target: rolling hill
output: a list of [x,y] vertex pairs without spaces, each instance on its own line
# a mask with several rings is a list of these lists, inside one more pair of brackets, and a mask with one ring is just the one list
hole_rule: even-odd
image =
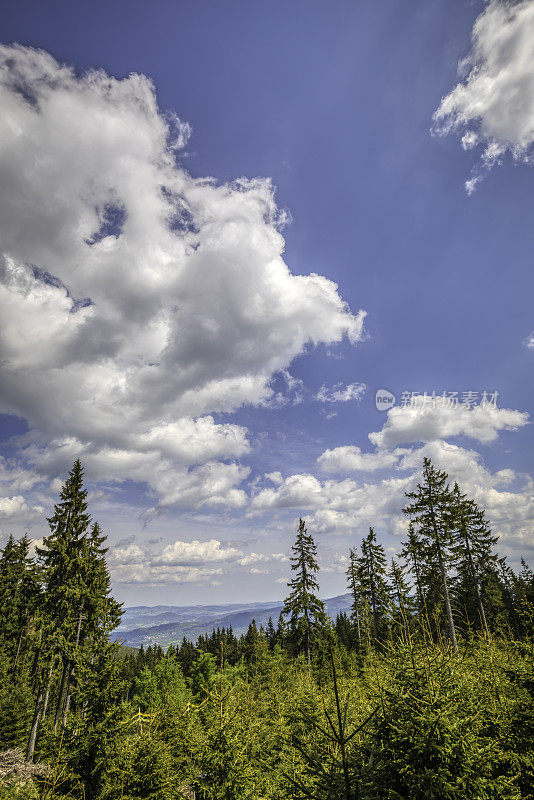
[[[195,641],[199,635],[209,633],[216,627],[231,627],[237,636],[245,632],[253,618],[257,625],[266,626],[270,616],[276,624],[283,604],[279,602],[257,603],[196,606],[139,606],[125,609],[120,627],[115,631],[114,639],[119,640],[125,645],[136,647],[158,644],[165,648],[171,644],[182,640],[184,636],[190,640]],[[329,617],[335,618],[338,612],[350,610],[351,599],[349,593],[324,600]]]

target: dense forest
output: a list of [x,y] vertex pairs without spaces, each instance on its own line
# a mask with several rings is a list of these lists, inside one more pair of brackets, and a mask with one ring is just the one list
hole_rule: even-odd
[[308,798],[319,800],[474,800],[534,798],[534,578],[525,561],[518,575],[496,551],[496,539],[483,511],[426,458],[417,490],[406,497],[407,533],[398,557],[389,563],[373,528],[348,553],[347,585],[352,597],[351,613],[329,619],[320,600],[317,553],[313,537],[301,519],[292,551],[287,597],[282,614],[264,629],[252,622],[246,634],[236,637],[231,629],[219,629],[192,642],[135,650],[113,643],[110,635],[120,622],[121,608],[111,595],[104,534],[90,516],[80,461],[75,462],[48,523],[51,531],[32,556],[29,538],[9,539],[0,555],[0,751],[0,799],[161,800],[246,800]]

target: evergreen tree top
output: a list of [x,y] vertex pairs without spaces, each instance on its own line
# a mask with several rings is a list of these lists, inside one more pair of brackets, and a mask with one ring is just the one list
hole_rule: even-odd
[[325,618],[324,604],[316,595],[319,589],[319,585],[316,577],[319,567],[316,558],[317,550],[313,538],[307,531],[304,520],[300,518],[295,544],[292,546],[291,569],[296,573],[294,578],[287,583],[291,591],[284,604],[283,614],[291,615],[291,623],[294,628],[300,618],[307,627]]

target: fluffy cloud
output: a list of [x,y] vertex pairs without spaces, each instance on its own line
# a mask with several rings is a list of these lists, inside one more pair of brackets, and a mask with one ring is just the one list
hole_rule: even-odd
[[0,523],[8,522],[10,524],[18,522],[30,523],[41,517],[44,511],[43,507],[39,506],[30,507],[23,496],[17,495],[10,497],[0,497]]
[[[272,374],[284,370],[308,345],[361,339],[364,313],[351,314],[333,282],[318,274],[293,275],[283,261],[282,213],[277,209],[270,181],[256,178],[218,186],[212,178],[193,179],[176,161],[176,149],[184,144],[191,129],[159,111],[151,81],[138,74],[119,81],[98,70],[80,76],[44,52],[18,46],[0,48],[0,311],[2,322],[0,410],[24,417],[39,435],[39,443],[66,442],[100,468],[109,460],[114,478],[146,480],[154,461],[162,460],[157,481],[169,477],[163,503],[174,503],[170,483],[177,483],[176,495],[194,497],[200,477],[220,486],[208,491],[210,499],[220,490],[237,506],[243,499],[232,487],[244,477],[240,466],[219,463],[247,453],[246,430],[233,424],[217,425],[209,414],[270,400]],[[200,504],[212,501],[199,489]]]
[[117,565],[139,564],[144,562],[145,558],[145,553],[141,548],[134,544],[130,544],[122,547],[116,547],[112,552],[110,560]]
[[251,506],[251,513],[257,513],[268,510],[280,510],[291,509],[307,518],[311,529],[317,532],[335,532],[342,533],[372,525],[389,524],[401,511],[405,492],[415,485],[415,475],[389,478],[376,483],[360,482],[351,479],[319,481],[315,476],[308,474],[288,476],[279,487],[262,490],[254,497]]
[[15,493],[27,492],[33,489],[40,480],[39,476],[33,471],[23,467],[15,460],[8,460],[0,455],[0,495]]
[[365,384],[361,383],[357,383],[345,385],[339,383],[330,388],[323,385],[315,395],[315,399],[321,402],[334,403],[352,401],[359,401],[363,396],[367,388]]
[[111,572],[114,584],[141,584],[155,587],[170,584],[182,584],[187,583],[219,585],[213,578],[222,574],[222,570],[218,568],[209,568],[173,566],[166,569],[160,567],[156,568],[146,563],[138,563],[140,564],[122,565],[112,568]]
[[498,407],[490,403],[482,403],[471,408],[464,404],[453,405],[446,399],[438,397],[431,401],[423,396],[414,396],[411,404],[404,406],[395,406],[388,411],[387,419],[381,431],[369,433],[369,438],[372,444],[379,448],[390,448],[402,443],[423,442],[463,435],[483,443],[493,442],[497,438],[499,430],[515,430],[527,424],[528,413]]
[[[115,448],[85,444],[74,438],[52,440],[45,445],[29,444],[24,452],[26,458],[37,465],[42,480],[58,474],[65,475],[75,459],[79,457],[84,465],[86,478],[90,482],[101,482],[119,484],[126,480],[147,484],[149,494],[158,501],[156,506],[147,509],[144,515],[147,519],[167,507],[173,506],[188,509],[217,506],[242,507],[246,502],[246,493],[239,486],[249,475],[250,469],[233,461],[227,462],[212,460],[190,467],[163,456],[158,449],[148,450],[133,448]],[[240,449],[240,438],[229,437]],[[53,488],[58,492],[61,480]]]
[[293,475],[285,479],[275,488],[268,488],[261,491],[253,498],[251,505],[253,511],[265,510],[271,508],[283,508],[314,507],[322,502],[323,485],[315,476],[308,474]]
[[[462,131],[462,144],[466,150],[480,145],[484,146],[482,161],[485,166],[490,167],[508,150],[516,160],[530,160],[530,151],[534,138],[534,0],[525,0],[515,3],[491,0],[486,9],[477,19],[472,32],[472,51],[461,65],[468,75],[442,101],[434,116],[438,130],[444,134],[456,129]],[[468,192],[472,191],[481,178],[481,172],[476,172],[466,184]]]
[[320,468],[324,471],[329,473],[350,472],[362,471],[366,472],[370,472],[394,466],[398,462],[399,458],[403,451],[389,452],[363,453],[359,447],[355,446],[343,446],[332,449],[325,450],[318,458],[317,462]]
[[[285,478],[278,472],[266,476],[273,485],[258,492],[252,500],[250,514],[293,511],[297,515],[305,516],[310,529],[317,533],[348,535],[361,537],[371,525],[396,537],[404,535],[407,523],[401,511],[406,503],[406,493],[414,490],[419,480],[424,457],[429,457],[434,465],[448,473],[450,482],[455,482],[487,512],[495,533],[501,537],[500,552],[506,555],[516,555],[519,548],[523,553],[532,547],[534,528],[534,486],[532,479],[508,469],[489,472],[478,452],[446,442],[444,438],[464,434],[483,442],[494,440],[500,430],[514,429],[527,423],[527,415],[517,411],[496,408],[489,404],[471,409],[460,406],[450,408],[439,399],[431,406],[416,398],[413,406],[390,408],[382,430],[369,436],[379,449],[371,453],[364,453],[355,445],[326,450],[318,459],[319,466],[326,472],[369,472],[386,467],[390,470],[388,476],[374,482],[349,478],[321,481],[312,474],[291,475]],[[401,442],[408,444],[426,442],[421,446],[391,449]]]
[[[140,547],[132,543],[115,547],[110,553],[110,562],[113,579],[119,583],[133,583],[142,582],[157,585],[179,582],[192,582],[197,583],[212,582],[213,576],[246,571],[252,574],[270,574],[269,564],[287,561],[287,556],[282,553],[266,554],[248,553],[215,539],[206,541],[194,540],[190,541],[178,540],[164,547],[155,554],[152,547]],[[252,566],[256,564],[268,565],[260,568]]]
[[479,453],[439,440],[418,447],[404,450],[402,457],[397,453],[393,474],[374,483],[350,479],[321,481],[309,474],[289,476],[274,488],[264,489],[253,500],[250,513],[294,511],[295,515],[305,516],[309,527],[314,533],[348,535],[359,539],[371,525],[383,534],[388,532],[398,542],[400,536],[405,534],[406,523],[402,510],[407,501],[404,493],[414,490],[419,480],[423,458],[430,457],[434,465],[448,473],[450,482],[455,482],[487,512],[495,533],[501,537],[499,549],[502,554],[517,555],[518,548],[523,553],[532,547],[534,531],[534,485],[531,479],[519,475],[508,469],[491,472],[485,467]]
[[[25,469],[16,462],[0,457],[0,534],[13,533],[12,526],[22,526],[28,528],[43,517],[44,508],[39,501],[38,494],[35,490],[42,479],[32,471]],[[27,499],[30,494],[35,498],[32,502]]]
[[220,562],[235,560],[240,554],[237,549],[230,547],[222,547],[220,541],[214,539],[204,542],[196,540],[188,542],[178,540],[164,548],[162,554],[153,561],[154,564],[162,564],[170,566],[189,566],[202,565],[207,563]]

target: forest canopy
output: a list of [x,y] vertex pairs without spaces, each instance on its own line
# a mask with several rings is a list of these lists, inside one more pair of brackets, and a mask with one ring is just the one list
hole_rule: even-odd
[[373,527],[348,552],[347,587],[352,603],[350,611],[330,620],[320,596],[320,566],[313,534],[301,518],[291,552],[287,596],[280,617],[264,627],[252,621],[246,633],[237,637],[231,628],[219,628],[193,642],[185,639],[168,647],[126,648],[110,638],[121,620],[121,605],[112,598],[105,535],[90,513],[80,460],[75,462],[48,523],[50,531],[33,555],[29,537],[9,538],[0,555],[0,789],[0,798],[125,800],[137,798],[156,800],[265,800],[269,798],[455,800],[534,798],[534,575],[524,560],[518,574],[497,551],[498,541],[483,510],[425,458],[417,490],[406,495],[406,533],[399,554],[389,562]]

